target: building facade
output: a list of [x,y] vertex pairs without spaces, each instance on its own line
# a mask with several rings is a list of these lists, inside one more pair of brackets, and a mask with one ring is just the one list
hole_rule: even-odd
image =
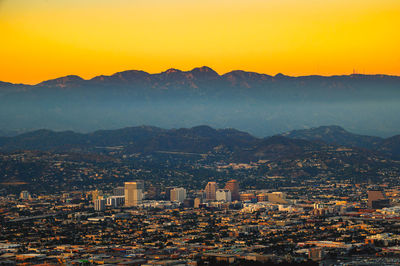
[[183,203],[186,198],[186,189],[182,188],[174,188],[170,190],[170,200],[175,202],[179,202]]
[[127,207],[131,207],[136,206],[142,203],[144,186],[144,182],[142,181],[135,181],[131,182],[125,182],[124,190],[125,202],[125,206]]
[[239,187],[237,180],[231,180],[226,183],[225,189],[227,189],[231,191],[231,197],[232,201],[236,201],[240,200]]
[[218,188],[218,186],[216,182],[208,182],[205,189],[206,199],[207,200],[209,201],[216,200],[216,192]]
[[231,202],[231,191],[227,189],[218,189],[216,192],[216,200],[219,201],[227,202]]
[[105,210],[105,206],[106,200],[104,199],[96,199],[94,202],[94,210],[97,211],[103,211]]
[[29,192],[25,190],[21,192],[20,195],[20,199],[26,200],[31,199],[31,196]]
[[123,196],[111,196],[106,199],[107,203],[107,204],[105,205],[110,206],[114,208],[121,206],[123,206],[125,201],[125,197]]

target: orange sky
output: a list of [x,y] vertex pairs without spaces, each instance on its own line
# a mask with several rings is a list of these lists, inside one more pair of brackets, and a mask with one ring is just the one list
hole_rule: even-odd
[[129,69],[141,69],[151,73],[160,72],[172,67],[187,70],[207,64],[221,74],[236,69],[261,72],[273,75],[280,72],[290,75],[322,74],[326,75],[351,73],[354,68],[361,73],[379,73],[400,75],[400,0],[395,0],[0,0],[0,80],[18,83],[37,83],[47,79],[73,74],[87,78]]

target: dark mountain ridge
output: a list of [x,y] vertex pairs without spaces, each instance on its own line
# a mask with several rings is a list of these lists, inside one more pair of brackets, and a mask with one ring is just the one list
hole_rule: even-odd
[[279,158],[293,158],[308,151],[317,150],[330,145],[368,150],[394,158],[400,158],[400,135],[385,139],[377,137],[360,135],[351,133],[338,126],[323,126],[316,128],[297,130],[266,138],[257,138],[248,133],[234,129],[215,129],[208,126],[198,126],[191,128],[165,129],[149,126],[138,126],[112,130],[101,130],[86,134],[69,131],[56,132],[49,130],[39,130],[22,134],[12,137],[0,137],[0,150],[4,151],[29,150],[72,152],[98,153],[107,148],[117,148],[127,153],[151,153],[160,151],[197,153],[202,154],[215,152],[219,150],[223,153],[229,154],[233,153],[233,158],[240,161]]
[[[86,134],[67,131],[36,130],[13,137],[0,137],[0,183],[24,182],[29,187],[41,186],[46,187],[52,184],[62,187],[102,182],[103,178],[115,182],[116,173],[122,169],[134,169],[135,173],[150,179],[175,178],[187,183],[186,177],[193,171],[213,176],[224,173],[245,179],[249,176],[255,182],[265,182],[266,177],[283,177],[293,181],[304,179],[312,180],[326,178],[364,181],[368,180],[385,181],[388,175],[397,179],[400,161],[391,160],[399,155],[400,136],[383,139],[372,149],[345,146],[339,143],[349,138],[348,144],[365,144],[367,140],[375,141],[376,137],[361,136],[350,133],[337,126],[329,126],[297,131],[265,138],[257,138],[247,133],[233,129],[215,129],[208,126],[198,126],[190,128],[166,129],[148,126],[141,126],[110,130],[101,130]],[[81,172],[84,164],[99,174],[101,180],[94,179],[94,172],[86,173]],[[230,165],[234,163],[252,163],[250,168],[245,169],[250,165]],[[322,140],[335,142],[335,144],[327,143]],[[141,167],[147,170],[136,172]],[[210,166],[216,166],[214,170],[210,170]],[[293,138],[300,136],[307,139]],[[201,174],[198,179],[204,178]]]
[[160,81],[162,80],[170,82],[174,80],[181,79],[203,80],[207,79],[211,80],[216,79],[230,80],[237,79],[259,81],[297,80],[314,80],[325,81],[332,80],[341,81],[339,80],[367,81],[367,82],[384,80],[396,82],[400,80],[400,76],[379,74],[361,74],[339,75],[324,76],[320,75],[292,76],[288,76],[280,73],[274,76],[260,73],[241,70],[234,70],[221,75],[214,70],[206,66],[195,68],[189,71],[184,71],[172,68],[160,73],[151,74],[142,70],[127,70],[115,73],[111,75],[100,75],[87,80],[77,75],[69,75],[44,81],[34,85],[14,84],[0,81],[0,87],[21,85],[28,86],[57,86],[69,83],[72,85],[81,83],[100,82],[135,82],[139,80],[147,80],[152,77],[155,81]]
[[10,151],[23,150],[64,151],[96,151],[96,148],[110,146],[123,146],[133,152],[152,152],[160,150],[172,151],[195,152],[207,152],[219,145],[224,145],[231,148],[249,145],[260,140],[247,133],[232,129],[216,129],[206,126],[199,126],[187,129],[185,128],[167,130],[155,127],[147,126],[139,126],[113,130],[101,130],[86,134],[78,133],[71,131],[65,131],[57,132],[44,129],[26,133],[13,137],[0,137],[0,150]]
[[[292,77],[281,74],[273,76],[252,72],[248,72],[240,70],[236,70],[220,75],[209,67],[203,66],[187,71],[183,71],[176,69],[169,69],[160,73],[152,74],[139,70],[130,70],[119,72],[109,76],[101,75],[87,80],[75,75],[70,75],[50,80],[44,81],[35,85],[25,85],[0,82],[0,88],[24,86],[31,89],[35,88],[35,92],[39,93],[41,89],[50,88],[75,88],[96,86],[105,87],[127,87],[134,90],[144,86],[154,90],[166,89],[173,90],[185,87],[189,93],[194,91],[189,89],[199,88],[206,90],[207,85],[215,87],[216,90],[224,90],[228,88],[234,93],[238,89],[245,90],[248,92],[257,92],[263,94],[274,91],[280,85],[290,85],[289,90],[296,90],[302,89],[303,92],[314,92],[319,91],[335,93],[339,93],[343,90],[349,92],[366,91],[376,82],[382,85],[382,81],[386,87],[381,93],[393,86],[398,86],[400,82],[400,77],[396,76],[382,75],[363,75],[359,74],[327,76],[320,76],[316,75]],[[392,89],[398,92],[398,87]],[[360,85],[367,85],[367,87],[360,87]],[[320,87],[315,91],[315,86]],[[313,96],[307,94],[307,98]]]
[[299,130],[295,130],[281,134],[283,136],[294,139],[302,139],[312,141],[321,141],[326,143],[335,144],[341,145],[349,147],[357,147],[362,148],[375,149],[383,140],[383,138],[378,137],[355,134],[349,132],[339,126],[321,126],[319,127]]
[[294,139],[301,139],[314,142],[319,141],[330,144],[339,145],[347,147],[353,147],[366,149],[384,154],[394,159],[400,159],[400,135],[396,135],[388,138],[384,138],[355,134],[349,132],[339,126],[321,126],[319,127],[299,130],[295,130],[281,134],[282,136]]
[[400,135],[396,135],[396,136],[391,137],[383,140],[378,146],[377,144],[377,150],[378,150],[383,153],[387,154],[394,158],[398,160],[400,160]]

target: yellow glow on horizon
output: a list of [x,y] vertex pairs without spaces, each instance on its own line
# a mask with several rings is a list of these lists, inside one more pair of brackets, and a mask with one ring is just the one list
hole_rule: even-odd
[[396,0],[207,0],[68,0],[47,1],[43,0],[0,0],[0,31],[1,35],[0,50],[0,80],[18,83],[37,83],[44,80],[70,74],[75,74],[87,78],[102,74],[109,74],[130,69],[140,69],[153,73],[163,71],[171,67],[188,70],[198,66],[207,65],[221,74],[236,69],[272,74],[283,73],[290,75],[301,75],[316,74],[327,75],[351,73],[354,68],[363,73],[379,73],[400,75],[400,1]]

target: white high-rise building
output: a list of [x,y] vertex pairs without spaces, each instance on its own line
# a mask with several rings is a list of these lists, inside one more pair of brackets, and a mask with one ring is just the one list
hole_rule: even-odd
[[216,200],[218,201],[231,202],[231,191],[228,189],[218,189],[216,192]]
[[170,192],[170,200],[172,201],[179,202],[183,202],[186,198],[186,190],[183,188],[173,188]]
[[144,182],[142,181],[135,181],[131,182],[125,182],[125,192],[124,190],[125,198],[125,206],[129,207],[136,206],[142,203],[144,186]]

